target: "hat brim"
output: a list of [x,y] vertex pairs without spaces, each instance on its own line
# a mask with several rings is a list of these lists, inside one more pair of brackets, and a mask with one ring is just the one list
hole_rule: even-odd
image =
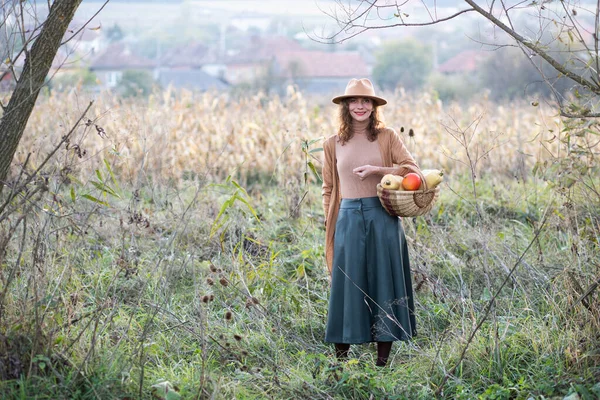
[[368,98],[374,100],[377,105],[380,106],[387,104],[387,100],[384,99],[380,97],[364,95],[342,95],[333,98],[332,101],[335,104],[340,104],[340,102],[344,99],[356,97],[361,97]]

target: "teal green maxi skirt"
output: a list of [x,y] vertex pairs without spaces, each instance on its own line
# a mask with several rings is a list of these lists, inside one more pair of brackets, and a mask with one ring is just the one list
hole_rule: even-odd
[[408,249],[401,221],[387,213],[377,197],[342,199],[335,230],[334,251],[331,286],[325,342],[352,344],[380,341],[385,342],[409,339],[416,334],[416,328]]

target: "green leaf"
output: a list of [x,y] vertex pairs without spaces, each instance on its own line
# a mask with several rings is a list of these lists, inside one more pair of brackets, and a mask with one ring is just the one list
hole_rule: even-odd
[[71,187],[70,192],[70,196],[73,203],[75,203],[76,199],[76,195],[73,187]]
[[595,400],[596,398],[584,385],[580,384],[576,384],[575,387],[577,391],[581,396],[582,400]]
[[577,392],[575,392],[563,398],[563,400],[581,400],[581,398]]
[[272,264],[276,258],[280,253],[282,251],[278,251],[276,252],[272,252],[271,256],[270,257],[270,263]]
[[323,149],[321,146],[320,148],[316,148],[309,151],[309,154],[312,153],[320,152],[324,150]]
[[235,199],[234,197],[231,197],[223,203],[217,216],[214,223],[217,223],[223,214],[232,206]]
[[480,299],[483,301],[490,301],[492,297],[491,293],[487,287],[485,287]]
[[94,197],[88,194],[83,194],[82,197],[94,202],[105,206],[109,206],[109,204]]
[[89,182],[99,190],[102,192],[105,192],[105,185],[103,183],[94,181]]
[[164,382],[160,382],[151,386],[151,391],[152,395],[155,399],[164,400],[177,400],[181,399],[181,395],[178,393],[178,389],[169,382],[165,380]]
[[315,143],[320,142],[323,140],[323,137],[321,137],[319,138],[313,139],[307,142],[307,143],[309,146]]
[[74,182],[80,185],[83,185],[83,183],[73,175],[72,174],[68,174],[67,177],[70,181]]
[[91,180],[91,184],[104,193],[110,194],[111,196],[119,198],[119,195],[110,187],[103,183],[92,181]]
[[239,200],[246,205],[255,218],[259,223],[260,224],[261,222],[255,210],[254,209],[247,200],[237,194],[236,193],[235,198]]
[[310,160],[307,164],[315,176],[318,182],[322,182],[322,180],[314,165]]
[[250,197],[247,192],[239,183],[234,180],[231,181],[231,182],[236,188],[240,190],[248,197]]
[[600,382],[597,382],[591,389],[591,390],[594,394],[600,398]]
[[[114,186],[118,189],[115,190],[115,194],[117,192],[120,192],[120,189],[117,181],[110,165],[106,159],[104,159],[105,167],[106,165],[107,171],[108,171]],[[121,196],[116,196],[119,197]]]

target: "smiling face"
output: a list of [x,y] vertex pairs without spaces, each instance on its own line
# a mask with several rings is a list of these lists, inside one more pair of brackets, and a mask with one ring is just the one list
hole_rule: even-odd
[[358,122],[362,122],[369,119],[374,107],[373,102],[371,99],[364,97],[353,97],[348,100],[348,105],[350,114],[353,119]]
[[357,97],[344,98],[339,104],[338,114],[339,122],[339,128],[338,133],[342,145],[353,137],[353,133],[357,123],[363,124],[366,123],[367,135],[370,141],[374,141],[379,133],[385,126],[380,106],[374,101],[367,97]]

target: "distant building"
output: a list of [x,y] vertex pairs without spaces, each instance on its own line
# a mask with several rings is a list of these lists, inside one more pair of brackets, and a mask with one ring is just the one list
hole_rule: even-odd
[[[64,44],[59,47],[50,67],[48,77],[53,79],[61,76],[78,73],[86,70],[90,61],[106,44],[100,29],[88,26],[83,27],[83,24],[72,23],[64,34],[62,41]],[[21,52],[22,48],[16,48],[13,40],[12,42],[6,41],[2,43],[4,50],[2,53],[6,55],[3,60],[8,57],[12,60],[14,71],[18,77],[24,66],[26,56],[25,52]],[[3,64],[4,69],[0,70],[0,89],[5,90],[14,88],[15,82],[12,69],[8,68]],[[35,25],[27,25],[22,32],[18,26],[11,26],[11,35],[18,37],[23,34],[28,38],[32,38],[42,27]],[[31,41],[29,48],[33,43]]]
[[61,46],[58,50],[52,63],[49,72],[49,76],[53,78],[76,73],[86,70],[89,62],[89,57],[65,46]]
[[63,38],[63,41],[69,41],[64,45],[67,51],[79,54],[83,57],[93,57],[108,46],[108,42],[102,32],[100,25],[88,24],[85,27],[83,23],[71,23]]
[[212,90],[221,91],[227,91],[230,85],[227,83],[215,77],[208,74],[200,69],[162,69],[159,73],[158,81],[162,87],[166,87],[171,86],[178,89],[184,88],[187,89],[201,91],[208,91]]
[[478,68],[480,63],[488,56],[483,52],[474,50],[468,50],[459,53],[438,66],[437,70],[442,73],[447,75],[454,74],[466,74],[475,72]]
[[96,75],[100,83],[103,88],[113,88],[117,86],[121,80],[124,71],[128,70],[147,71],[151,73],[154,79],[158,79],[157,62],[133,53],[128,45],[124,43],[115,43],[108,47],[94,58],[89,67]]
[[201,68],[210,52],[210,48],[203,43],[194,42],[181,46],[168,49],[160,58],[160,67],[177,68]]
[[158,69],[157,79],[161,86],[165,87],[170,85],[177,88],[185,88],[193,90],[205,91],[210,90],[228,90],[230,85],[224,81],[225,69],[225,65],[221,62],[216,54],[218,48],[211,48],[202,43],[190,43],[185,45],[170,49],[161,57]]
[[216,47],[209,47],[202,43],[190,43],[188,44],[167,50],[164,55],[160,58],[159,67],[161,71],[168,70],[195,70],[199,69],[203,71],[207,74],[223,81],[225,76],[226,65],[218,54],[220,50]]
[[226,68],[225,79],[232,84],[252,83],[259,79],[270,75],[269,71],[276,54],[286,51],[302,51],[303,47],[294,40],[280,36],[268,36],[264,37],[252,36],[249,41],[242,51],[234,55],[227,57],[225,61]]
[[283,84],[296,84],[300,90],[313,93],[329,94],[343,92],[350,78],[370,77],[370,70],[364,58],[357,52],[334,52],[312,51],[302,50],[304,51],[284,51],[275,55],[275,74],[285,79]]
[[308,50],[303,47],[295,40],[280,36],[264,36],[252,38],[245,49],[232,57],[227,58],[225,62],[226,68],[225,79],[233,85],[257,83],[259,80],[273,89],[280,90],[290,84],[297,85],[300,90],[315,93],[333,93],[344,89],[349,79],[356,77],[370,77],[371,69],[364,57],[358,52],[332,52]]

